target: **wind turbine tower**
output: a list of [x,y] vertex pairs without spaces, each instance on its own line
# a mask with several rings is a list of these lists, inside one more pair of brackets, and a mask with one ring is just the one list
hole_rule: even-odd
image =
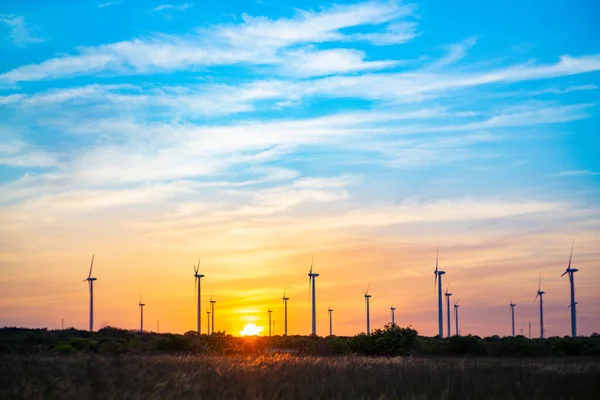
[[514,338],[515,334],[515,308],[516,304],[513,303],[511,298],[510,303],[510,310],[512,326],[512,335]]
[[372,297],[369,293],[369,285],[366,290],[367,291],[363,292],[365,300],[366,314],[366,331],[367,335],[370,335],[371,331],[370,326],[370,298]]
[[272,334],[272,310],[268,309],[269,327],[269,335],[271,338]]
[[571,252],[567,269],[565,271],[561,276],[561,277],[568,273],[570,284],[570,298],[571,320],[571,336],[576,338],[577,334],[576,307],[577,303],[575,300],[574,275],[574,273],[579,270],[575,268],[571,268],[571,264],[574,242],[573,242]]
[[332,314],[334,310],[330,308],[330,306],[328,307],[329,319],[329,335],[332,336],[333,336],[332,325]]
[[286,293],[284,288],[283,298],[282,296],[282,298],[284,306],[284,335],[287,336],[288,334],[288,312],[287,303],[289,299],[289,297],[286,297]]
[[216,300],[213,300],[211,295],[211,297],[210,301],[211,307],[212,320],[211,333],[215,334],[214,333],[214,328],[215,322],[214,324],[215,318],[214,304],[216,303]]
[[535,298],[534,300],[534,304],[537,299],[539,296],[540,314],[540,338],[544,339],[545,333],[544,327],[543,310],[543,296],[545,292],[541,290],[541,274],[540,276],[538,290]]
[[450,308],[450,298],[453,294],[448,292],[449,288],[449,283],[444,294],[446,298],[447,318],[447,337],[451,337],[451,327]]
[[312,335],[316,335],[316,282],[316,278],[320,275],[313,272],[314,254],[313,256],[310,269],[308,276],[309,276],[309,293],[312,286]]
[[207,314],[207,335],[210,335],[210,318],[211,312],[209,308],[208,307],[206,312]]
[[201,331],[201,280],[204,276],[203,274],[199,274],[200,258],[197,266],[194,266],[195,290],[197,287],[197,334],[200,335]]
[[94,308],[93,295],[93,285],[97,278],[93,277],[92,276],[92,269],[94,260],[94,256],[93,254],[91,261],[88,277],[87,278],[83,280],[83,282],[87,281],[89,286],[90,295],[89,318],[89,331],[92,332],[93,330],[93,312]]
[[140,312],[140,333],[143,333],[143,312],[145,304],[143,303],[141,297],[140,298],[139,304]]
[[391,321],[393,327],[395,324],[395,311],[396,309],[393,304],[390,308],[391,312]]
[[459,321],[458,308],[460,307],[458,303],[460,301],[456,301],[455,303],[454,301],[454,312],[455,320],[456,336],[459,336]]
[[443,338],[443,313],[442,290],[442,277],[445,273],[445,271],[439,270],[438,267],[439,251],[436,254],[436,268],[434,272],[435,277],[434,286],[437,285],[438,291],[438,316],[439,334],[440,338]]

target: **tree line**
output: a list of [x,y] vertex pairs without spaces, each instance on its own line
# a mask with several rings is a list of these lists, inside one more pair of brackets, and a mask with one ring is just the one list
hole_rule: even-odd
[[371,335],[361,334],[349,337],[337,336],[322,337],[311,336],[235,337],[225,332],[217,332],[211,335],[199,334],[193,331],[182,334],[141,332],[109,327],[105,327],[96,332],[77,330],[72,328],[63,330],[31,329],[9,327],[0,329],[0,353],[41,353],[64,354],[93,353],[105,354],[148,353],[186,353],[231,355],[238,354],[246,355],[275,353],[279,352],[300,355],[345,355],[354,354],[376,356],[454,356],[458,355],[504,357],[508,356],[527,357],[600,356],[600,336],[596,333],[589,337],[553,337],[545,339],[529,339],[523,336],[509,337],[492,336],[483,338],[472,335],[445,338],[420,336],[414,328],[388,324],[383,328],[374,330]]

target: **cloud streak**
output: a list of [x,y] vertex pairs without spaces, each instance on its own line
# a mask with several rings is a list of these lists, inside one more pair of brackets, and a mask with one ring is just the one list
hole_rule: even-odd
[[45,40],[35,35],[35,29],[27,25],[23,16],[15,15],[8,15],[0,15],[0,23],[2,23],[10,29],[9,37],[13,44],[20,47],[24,47],[30,44],[39,43]]

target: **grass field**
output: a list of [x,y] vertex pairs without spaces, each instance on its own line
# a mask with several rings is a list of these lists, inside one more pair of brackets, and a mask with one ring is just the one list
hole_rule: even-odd
[[136,355],[109,356],[88,355],[66,356],[0,355],[0,399],[256,399],[598,399],[600,395],[600,359],[568,359],[412,358],[326,357],[264,356],[256,357]]

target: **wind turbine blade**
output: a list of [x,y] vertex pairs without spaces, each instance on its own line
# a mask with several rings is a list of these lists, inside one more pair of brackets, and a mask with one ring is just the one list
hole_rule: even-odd
[[94,256],[93,254],[91,261],[90,268],[88,276],[89,279],[91,277],[93,265],[94,260]]
[[314,253],[313,253],[311,262],[310,273],[312,274],[313,269],[314,257]]
[[567,269],[564,273],[562,273],[560,277],[562,277],[569,272],[568,271]]
[[200,257],[197,265],[197,273],[199,271],[200,263],[201,263],[201,259]]
[[367,294],[368,295],[370,287],[370,281],[369,283],[365,294]]
[[535,295],[537,296],[535,297],[533,302],[534,304],[539,296],[539,293]]
[[198,278],[199,277],[195,276],[195,285],[194,292],[196,292],[198,280]]
[[573,239],[572,246],[569,260],[568,269],[570,269],[571,265],[573,250],[574,245],[574,241]]

